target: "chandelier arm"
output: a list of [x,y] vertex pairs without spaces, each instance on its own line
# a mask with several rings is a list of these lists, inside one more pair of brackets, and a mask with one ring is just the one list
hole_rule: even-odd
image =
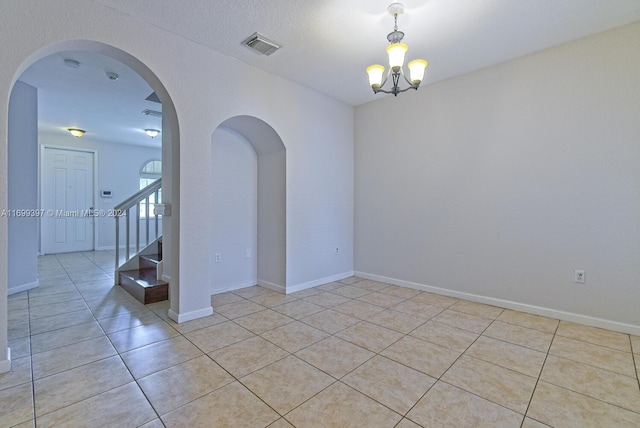
[[416,88],[420,85],[415,85],[413,82],[408,79],[404,73],[404,71],[402,74],[405,80],[411,87],[416,87]]

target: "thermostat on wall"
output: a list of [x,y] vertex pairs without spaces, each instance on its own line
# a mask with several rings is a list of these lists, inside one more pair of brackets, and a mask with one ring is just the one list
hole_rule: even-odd
[[100,192],[100,196],[103,198],[111,198],[112,196],[112,191],[110,190],[101,190]]

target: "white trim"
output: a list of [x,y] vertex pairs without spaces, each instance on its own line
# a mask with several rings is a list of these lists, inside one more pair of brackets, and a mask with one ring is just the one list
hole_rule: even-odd
[[213,291],[211,295],[214,295],[223,293],[253,286],[255,286],[257,281],[253,280],[252,281],[233,284],[232,285],[228,285],[223,288],[217,288]]
[[9,347],[7,347],[6,355],[6,359],[4,360],[0,360],[0,373],[5,373],[10,371],[11,369],[11,351]]
[[347,278],[348,278],[354,275],[353,271],[346,272],[326,277],[289,287],[286,287],[286,294],[288,294],[322,285]]
[[14,287],[8,287],[8,289],[7,294],[10,295],[36,288],[39,286],[39,280],[35,280],[37,281],[33,282]]
[[286,287],[282,285],[277,284],[266,281],[261,280],[257,280],[257,285],[258,285],[271,290],[282,293],[282,294],[286,294]]
[[586,325],[636,335],[640,335],[640,326],[613,321],[559,310],[542,307],[511,301],[451,290],[426,285],[362,272],[354,272],[355,276],[363,278],[419,290],[466,300],[500,307],[528,313]]
[[162,280],[168,283],[171,283],[171,277],[163,273],[161,276]]
[[208,316],[213,314],[213,309],[210,305],[209,307],[194,311],[183,313],[178,314],[169,308],[168,313],[169,318],[178,323],[181,323]]

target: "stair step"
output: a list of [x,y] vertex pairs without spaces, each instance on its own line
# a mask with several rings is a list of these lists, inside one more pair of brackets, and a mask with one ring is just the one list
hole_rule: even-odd
[[156,269],[158,263],[162,260],[160,255],[158,254],[148,254],[144,255],[140,255],[139,258],[139,264],[141,269],[144,268],[151,268]]
[[141,268],[137,270],[123,271],[119,272],[119,282],[121,286],[141,303],[146,304],[167,300],[168,298],[168,282],[156,279],[156,268]]

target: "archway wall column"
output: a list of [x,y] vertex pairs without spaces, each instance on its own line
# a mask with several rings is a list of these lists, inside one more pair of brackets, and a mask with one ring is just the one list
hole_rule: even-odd
[[[173,204],[169,230],[177,246],[167,265],[172,284],[180,284],[170,292],[172,315],[180,321],[196,318],[210,313],[209,253],[201,250],[209,247],[210,225],[207,218],[212,202],[202,185],[211,179],[211,134],[228,117],[247,115],[258,117],[271,125],[286,145],[286,231],[286,275],[287,291],[308,287],[349,275],[353,269],[353,108],[311,90],[248,65],[151,25],[146,24],[96,2],[80,0],[61,0],[54,2],[22,0],[2,3],[0,17],[0,35],[5,42],[0,47],[0,99],[0,174],[0,207],[6,207],[7,183],[6,171],[7,159],[7,107],[11,88],[22,72],[40,58],[63,49],[83,49],[83,44],[100,43],[107,52],[114,46],[121,54],[100,52],[135,59],[145,66],[141,71],[135,68],[155,89],[154,80],[163,90],[158,94],[163,101],[171,97],[175,111],[176,124],[163,124],[163,136],[179,140],[180,144],[163,149],[163,166],[170,163],[174,176],[167,199]],[[6,343],[6,278],[7,218],[0,218],[0,305],[0,351]],[[165,115],[172,110],[164,104]],[[337,257],[334,248],[341,248]]]

